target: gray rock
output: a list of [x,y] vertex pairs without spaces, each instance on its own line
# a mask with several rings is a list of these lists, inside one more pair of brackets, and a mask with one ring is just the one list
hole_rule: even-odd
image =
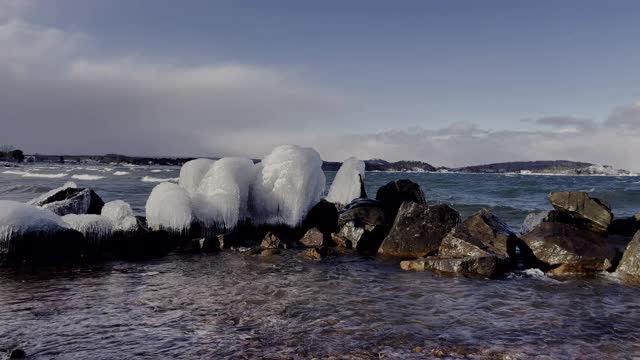
[[587,193],[583,192],[553,192],[549,194],[549,201],[558,212],[554,214],[555,218],[548,221],[562,222],[586,228],[588,230],[603,232],[607,230],[612,220],[612,215],[610,206],[606,201],[589,197]]
[[537,259],[550,268],[564,265],[573,269],[581,269],[585,272],[610,270],[614,264],[617,253],[614,246],[608,242],[604,234],[586,230],[562,223],[545,222],[524,236],[522,238]]
[[46,194],[29,202],[29,204],[42,207],[50,210],[56,214],[62,216],[70,214],[100,214],[101,210],[104,205],[104,201],[92,190],[72,187],[64,187]]
[[407,201],[401,205],[391,230],[382,243],[378,251],[380,255],[411,258],[424,256],[436,252],[440,246],[443,238],[456,226],[460,223],[460,215],[456,210],[445,204],[429,206]]
[[413,260],[402,261],[400,265],[403,270],[423,271],[428,270],[447,273],[470,274],[475,274],[487,277],[493,277],[499,274],[498,272],[500,259],[494,255],[476,257],[455,257],[451,258],[445,257],[429,257]]
[[539,211],[541,212],[536,212],[528,214],[525,219],[522,225],[520,230],[520,234],[525,234],[531,231],[544,222],[550,211]]
[[635,277],[640,279],[640,231],[638,231],[628,245],[620,262],[617,269],[617,272],[623,275]]
[[414,202],[420,204],[426,204],[426,198],[424,193],[418,184],[408,179],[399,180],[390,182],[378,189],[376,195],[376,199],[382,202],[390,217],[393,219],[397,213],[401,205],[406,201]]

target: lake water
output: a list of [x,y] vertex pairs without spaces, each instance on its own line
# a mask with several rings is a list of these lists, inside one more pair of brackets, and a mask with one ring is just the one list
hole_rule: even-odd
[[[498,280],[443,276],[401,271],[396,263],[370,258],[345,256],[314,263],[292,251],[279,256],[264,258],[229,252],[207,255],[172,255],[164,258],[137,262],[114,261],[90,266],[0,269],[0,359],[7,349],[23,348],[32,359],[71,359],[182,358],[187,359],[242,358],[300,359],[309,358],[373,358],[422,359],[444,354],[452,358],[539,358],[614,359],[640,357],[640,286],[621,283],[614,276],[603,274],[589,278],[552,279],[534,270],[512,273]],[[421,184],[430,202],[447,202],[466,215],[487,206],[517,230],[527,212],[549,208],[545,195],[551,190],[582,190],[609,201],[616,216],[629,216],[640,210],[640,178],[449,174],[367,173],[367,192],[373,196],[377,188],[390,180],[407,177]],[[106,200],[123,199],[142,215],[147,195],[157,183],[141,181],[177,177],[179,168],[36,166],[16,169],[0,169],[0,199],[26,201],[69,180],[94,189]],[[335,174],[327,173],[328,183]]]

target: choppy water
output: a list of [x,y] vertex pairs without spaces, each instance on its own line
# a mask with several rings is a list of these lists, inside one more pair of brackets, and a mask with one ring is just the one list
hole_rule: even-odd
[[[469,358],[501,358],[498,356],[594,359],[640,357],[640,287],[621,283],[611,276],[555,280],[533,271],[512,274],[498,280],[438,276],[428,273],[402,272],[395,263],[357,257],[343,257],[320,262],[307,261],[293,251],[270,259],[226,252],[212,255],[176,255],[145,262],[113,262],[91,266],[0,270],[0,359],[4,349],[23,348],[35,359],[222,358],[430,358],[440,353]],[[516,229],[528,211],[549,208],[545,198],[548,191],[564,189],[591,191],[593,195],[609,200],[617,215],[630,215],[640,209],[640,178],[508,176],[492,175],[369,173],[366,185],[371,196],[379,186],[392,179],[409,178],[421,184],[429,200],[450,203],[464,214],[489,206]],[[0,168],[0,199],[26,200],[70,180],[95,189],[106,200],[123,199],[131,203],[136,211],[142,212],[148,194],[156,183],[141,181],[145,176],[153,178],[177,178],[178,168],[94,168],[53,167],[26,170],[31,174],[65,174],[54,178],[6,174]],[[73,174],[103,176],[95,180],[71,179]],[[116,171],[129,172],[125,175],[113,175]]]

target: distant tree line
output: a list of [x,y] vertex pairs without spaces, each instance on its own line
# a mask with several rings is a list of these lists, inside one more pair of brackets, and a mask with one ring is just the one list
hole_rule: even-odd
[[22,150],[17,149],[11,145],[0,145],[0,161],[19,162],[24,162],[24,154]]

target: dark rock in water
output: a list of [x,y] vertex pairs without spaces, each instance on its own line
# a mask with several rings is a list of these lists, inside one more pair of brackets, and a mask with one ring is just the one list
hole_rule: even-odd
[[177,247],[178,243],[178,239],[174,238],[166,231],[161,230],[157,231],[142,231],[138,233],[119,238],[114,241],[114,246],[113,250],[116,256],[126,258],[150,258],[164,256]]
[[557,267],[564,264],[583,271],[599,271],[610,270],[616,262],[617,252],[612,244],[608,241],[604,234],[586,230],[562,223],[545,222],[529,233],[524,235],[522,239],[528,246],[537,259],[550,268]]
[[640,231],[640,219],[637,214],[636,216],[620,219],[616,219],[612,221],[607,231],[608,233],[616,235],[627,236],[632,237],[636,232]]
[[326,236],[316,228],[312,228],[308,230],[300,241],[304,246],[311,247],[320,247],[324,245]]
[[446,237],[442,242],[439,251],[440,256],[458,257],[495,255],[504,259],[515,256],[519,239],[509,228],[505,223],[487,209],[483,209],[466,219],[450,233]]
[[541,223],[545,221],[550,211],[541,211],[539,212],[529,213],[525,218],[522,225],[520,230],[520,234],[525,234],[531,231],[541,224]]
[[279,248],[283,246],[283,244],[279,237],[273,233],[272,232],[268,232],[263,239],[260,245],[261,250],[262,249],[275,249]]
[[331,241],[337,246],[343,248],[349,249],[353,248],[351,241],[335,233],[331,233]]
[[11,360],[21,360],[26,359],[26,353],[24,350],[20,349],[15,349],[10,353],[9,358]]
[[359,178],[360,188],[360,194],[359,198],[366,198],[368,197],[366,191],[365,184],[361,174],[358,174]]
[[426,204],[426,199],[424,193],[418,184],[408,179],[399,180],[390,182],[378,189],[376,196],[376,199],[382,202],[391,219],[393,220],[403,202],[408,201],[420,204]]
[[260,256],[263,257],[270,257],[274,255],[278,255],[282,253],[280,249],[263,249],[262,251],[261,249]]
[[7,243],[7,247],[0,246],[0,259],[4,258],[9,262],[25,260],[41,263],[60,263],[77,261],[86,253],[88,245],[87,241],[81,233],[75,230],[69,229],[60,229],[49,232],[30,232],[17,235]]
[[319,247],[321,248],[310,248],[304,251],[303,254],[306,257],[310,259],[316,260],[320,260],[330,256],[332,256],[336,254],[331,248],[323,247]]
[[60,191],[45,198],[33,200],[30,204],[42,207],[50,210],[56,214],[62,216],[70,214],[100,214],[101,210],[104,205],[104,201],[91,189],[86,189],[70,187],[59,190]]
[[612,220],[612,215],[610,206],[606,201],[589,197],[587,193],[583,192],[551,192],[548,197],[550,202],[557,211],[556,213],[550,215],[549,221],[566,223],[590,230],[594,231],[603,232],[607,230]]
[[447,273],[474,274],[490,277],[494,277],[500,273],[498,272],[500,260],[496,255],[487,255],[478,257],[455,257],[451,258],[445,257],[428,257],[415,260],[410,260],[402,261],[400,265],[403,270],[423,271],[428,270]]
[[616,271],[622,275],[634,277],[640,279],[640,231],[638,231],[628,245],[620,262]]
[[314,206],[309,212],[304,222],[303,227],[305,229],[316,228],[324,234],[330,234],[338,231],[338,212],[335,204],[332,203],[325,200],[322,200]]
[[340,230],[338,235],[351,242],[352,246],[356,249],[367,254],[376,254],[380,245],[388,233],[390,227],[387,218],[386,213],[380,202],[372,200],[360,199],[349,204],[340,214],[339,220]]
[[381,255],[400,257],[421,257],[436,252],[440,246],[443,238],[455,227],[460,223],[460,215],[456,210],[444,204],[429,206],[408,201],[401,205],[391,230],[382,243],[378,251]]

